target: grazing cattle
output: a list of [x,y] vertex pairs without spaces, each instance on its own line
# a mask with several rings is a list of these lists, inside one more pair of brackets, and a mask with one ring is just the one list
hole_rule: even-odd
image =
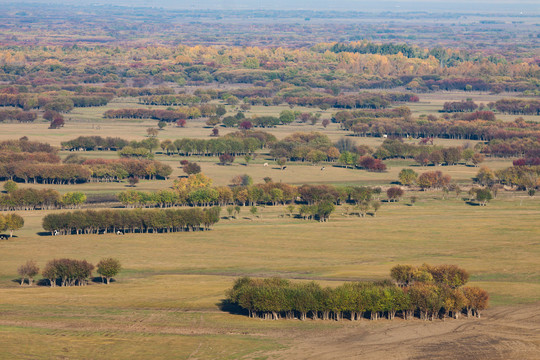
[[7,240],[8,238],[8,236],[3,234],[0,234],[0,240]]
[[283,165],[282,170],[284,170],[288,167],[286,166],[284,166]]
[[121,231],[117,231],[116,235],[117,234],[118,235],[122,235],[125,234]]
[[322,171],[325,170],[325,169],[324,165],[320,170]]
[[383,136],[383,138],[387,138],[388,137],[385,133]]
[[59,234],[58,230],[54,230],[53,236],[59,235]]
[[264,163],[263,166],[266,167],[268,166],[268,163]]

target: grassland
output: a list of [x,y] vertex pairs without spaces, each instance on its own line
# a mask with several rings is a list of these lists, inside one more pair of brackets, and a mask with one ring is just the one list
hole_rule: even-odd
[[[367,344],[378,344],[397,328],[426,337],[444,327],[439,334],[459,333],[458,327],[467,326],[461,321],[427,325],[419,320],[405,326],[402,321],[353,324],[349,322],[293,321],[266,322],[223,311],[219,307],[226,290],[238,276],[279,276],[299,281],[316,280],[332,287],[348,280],[385,279],[394,264],[451,263],[464,267],[472,273],[471,283],[490,291],[493,319],[509,309],[536,309],[540,295],[540,211],[540,198],[504,190],[486,207],[472,206],[454,195],[443,201],[441,192],[415,192],[418,202],[411,207],[407,197],[398,203],[384,203],[377,215],[364,218],[344,215],[340,206],[327,224],[283,216],[285,209],[281,206],[260,208],[260,216],[254,218],[245,207],[237,219],[224,218],[209,232],[161,234],[40,236],[43,211],[23,212],[26,224],[15,238],[0,243],[0,358],[51,359],[239,359],[301,358],[317,348],[318,344],[305,345],[305,339],[320,339],[321,343],[338,333],[344,337],[334,338],[337,344],[352,344],[360,334],[375,333],[378,337]],[[234,175],[248,173],[258,183],[267,175],[275,180],[293,184],[312,183],[355,184],[389,186],[403,167],[413,166],[419,172],[434,169],[417,167],[409,160],[388,161],[389,170],[381,174],[330,166],[325,170],[306,164],[289,164],[285,171],[261,165],[269,159],[261,152],[248,167],[238,160],[231,166],[218,166],[215,158],[195,158],[217,186],[227,184]],[[102,121],[101,114],[107,109],[139,105],[120,99],[102,108],[76,109],[64,129],[48,130],[46,124],[1,124],[0,140],[25,136],[56,145],[80,135],[118,136],[123,138],[141,140],[154,121]],[[43,267],[51,258],[66,257],[84,259],[94,263],[107,256],[118,257],[125,268],[110,286],[93,283],[86,287],[50,288],[44,286],[20,287],[17,282],[17,267],[31,258]],[[268,130],[280,138],[295,131],[322,131],[334,141],[347,134],[332,124],[325,130],[320,125],[294,124]],[[159,134],[159,140],[186,137],[207,138],[211,130],[195,120],[185,129],[169,126]],[[90,193],[113,193],[127,189],[125,183],[89,183],[75,186],[55,186],[61,193],[75,189]],[[170,164],[175,170],[168,181],[141,181],[136,189],[153,190],[169,187],[174,178],[183,175],[178,166],[179,156],[157,155],[156,159]],[[460,165],[440,168],[461,184],[469,185],[478,168]],[[428,98],[425,104],[413,105],[414,114],[434,112],[442,106],[439,98]],[[511,165],[511,159],[488,159],[485,164],[495,170]],[[381,139],[350,137],[358,143],[377,147]],[[278,113],[282,108],[253,107],[251,113]],[[91,157],[116,157],[112,152],[88,152],[80,155]],[[317,358],[348,358],[328,347],[328,354]],[[459,141],[435,140],[440,145],[464,144]],[[292,348],[304,349],[305,353],[286,354]],[[45,189],[51,185],[22,184]],[[371,358],[386,357],[374,350]],[[460,94],[453,94],[447,100],[459,99]],[[488,326],[479,321],[473,326]],[[505,352],[495,352],[502,359]],[[223,134],[234,130],[222,129]]]
[[[442,200],[437,195],[428,194],[412,207],[405,202],[385,205],[375,217],[359,218],[340,215],[340,209],[328,224],[278,217],[285,210],[279,207],[263,209],[261,217],[253,218],[245,209],[238,219],[224,220],[211,232],[199,233],[116,236],[37,236],[42,212],[26,213],[27,225],[15,239],[1,243],[3,260],[0,269],[0,302],[2,342],[0,357],[44,358],[43,345],[56,357],[74,354],[79,358],[105,358],[111,354],[116,358],[147,358],[150,350],[155,358],[188,358],[193,353],[198,358],[234,358],[287,346],[287,333],[319,331],[340,326],[336,323],[287,321],[279,322],[264,322],[220,311],[219,306],[226,290],[237,276],[278,276],[297,279],[317,279],[328,285],[338,284],[345,280],[382,279],[387,277],[390,267],[398,263],[454,263],[469,269],[473,275],[471,283],[484,287],[490,292],[493,306],[533,303],[540,297],[540,273],[538,266],[540,227],[538,220],[539,199],[520,199],[504,194],[486,208],[470,206],[458,199]],[[30,257],[41,264],[54,257],[84,258],[94,263],[109,254],[119,258],[125,269],[111,286],[96,284],[79,288],[20,287],[15,283],[17,266]],[[100,343],[108,353],[89,350]],[[18,345],[24,339],[34,339],[22,348]]]

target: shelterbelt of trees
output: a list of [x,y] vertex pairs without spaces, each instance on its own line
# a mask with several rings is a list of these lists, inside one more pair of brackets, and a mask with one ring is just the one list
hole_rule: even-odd
[[103,210],[97,211],[91,210],[68,212],[56,214],[49,214],[44,217],[42,223],[42,228],[54,235],[55,231],[61,235],[84,234],[116,233],[119,231],[123,233],[160,233],[210,230],[212,226],[219,221],[221,208],[217,207],[203,209],[199,208],[179,209],[162,209],[144,210],[140,209],[130,210]]
[[349,282],[335,288],[323,288],[315,282],[303,283],[295,283],[279,278],[263,279],[239,278],[227,293],[226,305],[235,305],[247,312],[249,317],[276,320],[281,318],[306,320],[309,315],[313,319],[334,320],[338,321],[347,317],[354,322],[368,316],[372,321],[385,317],[390,320],[400,315],[405,320],[412,319],[416,316],[424,320],[450,317],[457,318],[463,313],[480,317],[482,311],[488,307],[489,294],[481,288],[465,286],[470,275],[464,270],[454,265],[432,265],[424,264],[419,267],[407,265],[397,265],[391,269],[391,275],[394,281],[360,282]]
[[356,186],[310,185],[295,186],[279,182],[279,183],[269,181],[264,183],[251,185],[251,177],[244,175],[235,177],[233,186],[212,186],[212,180],[201,173],[176,180],[172,190],[163,190],[156,192],[146,192],[130,190],[119,193],[118,198],[123,204],[129,207],[159,207],[163,208],[175,206],[194,205],[219,205],[223,206],[231,204],[246,205],[269,204],[273,205],[297,202],[311,205],[326,201],[338,204],[345,202],[357,203],[372,200],[373,196],[381,193],[380,188],[375,188]]
[[[112,159],[91,159],[80,162],[72,157],[66,159],[67,163],[60,163],[60,159],[57,155],[57,150],[48,144],[33,142],[25,138],[17,140],[0,142],[0,179],[49,184],[70,184],[91,181],[118,181],[130,177],[134,177],[146,179],[166,179],[172,172],[172,168],[168,165],[153,160],[132,158]],[[156,139],[148,139],[148,143]],[[75,161],[70,163],[70,159]]]
[[57,191],[53,189],[44,189],[40,190],[29,188],[25,189],[15,189],[10,191],[6,194],[0,194],[0,210],[5,211],[30,210],[46,210],[64,208],[77,208],[84,204],[86,200],[86,195],[81,192],[68,192],[62,195]]
[[440,118],[433,115],[416,119],[409,116],[406,107],[389,110],[372,110],[340,111],[333,115],[332,121],[340,124],[341,128],[353,132],[358,136],[364,136],[383,137],[384,135],[406,137],[411,136],[416,138],[421,137],[433,137],[455,139],[467,139],[488,141],[494,139],[506,139],[516,137],[540,137],[540,125],[536,122],[526,122],[522,119],[517,119],[512,122],[497,121],[493,112],[486,110],[471,112],[458,112],[453,115],[445,114]]

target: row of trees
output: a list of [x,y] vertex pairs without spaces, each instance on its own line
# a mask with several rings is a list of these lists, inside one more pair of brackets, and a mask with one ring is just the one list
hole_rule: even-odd
[[123,119],[127,118],[134,119],[151,119],[168,122],[177,122],[178,120],[193,119],[198,118],[202,116],[201,111],[196,107],[187,109],[187,111],[154,109],[136,109],[130,108],[114,110],[107,110],[102,117],[112,119]]
[[158,95],[144,96],[139,99],[139,103],[146,105],[156,105],[177,106],[192,105],[196,104],[201,103],[201,98],[195,95],[183,94],[172,94],[168,95]]
[[507,139],[515,137],[524,137],[537,136],[540,132],[540,125],[532,122],[528,123],[518,119],[512,122],[494,121],[494,114],[488,111],[479,111],[468,114],[458,114],[455,119],[440,119],[434,116],[429,116],[425,118],[414,119],[409,117],[399,118],[373,117],[369,116],[355,117],[341,122],[341,127],[346,130],[351,131],[357,136],[365,136],[380,137],[387,136],[423,138],[433,138],[466,139],[488,141],[495,139]]
[[113,96],[110,94],[103,94],[98,96],[94,95],[89,96],[77,95],[59,95],[51,96],[48,94],[43,96],[39,96],[36,94],[16,94],[0,93],[0,106],[10,106],[24,109],[25,110],[37,109],[51,110],[61,112],[69,112],[75,107],[91,107],[107,105]]
[[25,152],[6,150],[0,150],[0,163],[9,165],[13,165],[14,163],[23,162],[51,163],[59,163],[61,159],[56,153],[46,152]]
[[77,150],[81,149],[85,151],[100,150],[119,150],[128,145],[130,141],[117,137],[112,137],[90,136],[79,136],[78,138],[67,141],[61,143],[62,149],[69,150]]
[[[457,318],[464,312],[469,316],[473,315],[480,317],[482,311],[487,308],[489,297],[486,291],[477,287],[461,286],[469,279],[466,271],[450,265],[436,266],[424,265],[420,268],[409,266],[399,266],[392,269],[392,275],[398,275],[398,286],[390,281],[346,283],[334,288],[328,287],[324,288],[315,282],[305,283],[293,283],[287,280],[278,278],[262,279],[241,278],[236,280],[232,288],[227,293],[227,303],[235,305],[246,311],[250,317],[266,319],[295,318],[305,321],[309,315],[312,319],[341,320],[346,316],[353,321],[360,320],[368,315],[372,321],[386,316],[390,320],[399,314],[404,319],[412,319],[415,315],[424,320],[450,316]],[[405,277],[410,275],[411,279]]]
[[219,221],[220,207],[213,207],[204,209],[199,208],[181,209],[163,209],[144,210],[140,209],[115,211],[111,210],[102,210],[98,211],[90,210],[51,214],[45,216],[42,223],[43,229],[54,235],[55,231],[62,235],[83,234],[116,233],[120,231],[124,233],[149,233],[210,230],[211,226]]
[[0,194],[0,210],[4,211],[31,210],[46,210],[64,208],[79,208],[86,200],[86,195],[81,192],[68,192],[62,195],[58,191],[51,189],[43,189],[41,190],[29,188],[19,189],[11,191],[6,194]]
[[5,180],[11,180],[47,184],[72,184],[90,181],[104,182],[117,181],[131,177],[136,177],[140,179],[147,179],[151,180],[168,178],[172,172],[172,168],[170,166],[154,160],[131,158],[124,158],[122,159],[94,159],[82,160],[82,163],[67,163],[63,164],[49,163],[39,163],[32,161],[21,161],[4,163],[0,162],[0,179]]
[[504,157],[511,157],[515,156],[531,158],[540,157],[540,137],[528,137],[518,138],[518,137],[506,139],[494,139],[485,144],[480,145],[481,152],[491,156]]
[[494,171],[487,167],[482,167],[478,172],[475,179],[481,185],[491,187],[496,184],[501,184],[509,186],[516,187],[521,190],[526,190],[528,191],[540,188],[540,165],[516,165],[507,168]]
[[206,156],[218,156],[224,154],[238,155],[249,154],[261,149],[266,145],[266,141],[264,142],[255,137],[246,137],[242,138],[228,135],[222,138],[206,140],[202,139],[194,139],[186,138],[178,139],[173,142],[169,140],[164,140],[160,145],[163,151],[168,154],[179,154],[185,156],[191,156],[195,155]]
[[[116,276],[121,271],[121,265],[119,260],[114,258],[105,258],[100,260],[96,266],[84,260],[63,258],[51,260],[47,262],[42,272],[42,277],[49,282],[50,287],[61,286],[82,286],[87,285],[94,268],[101,277],[104,284],[109,284],[112,278]],[[18,273],[21,277],[20,281],[21,287],[27,281],[31,287],[35,278],[39,273],[40,269],[35,261],[30,260],[18,268]]]
[[15,121],[23,123],[27,123],[34,122],[37,118],[37,112],[23,111],[19,109],[15,109],[13,110],[0,110],[0,122],[11,121]]
[[150,180],[161,179],[167,179],[172,172],[172,168],[168,165],[154,160],[126,158],[120,159],[89,159],[84,161],[83,165],[88,167],[91,172],[91,181],[117,181],[131,177],[136,177],[140,179],[146,179]]
[[385,139],[381,146],[372,155],[379,159],[400,158],[414,158],[420,165],[424,166],[429,164],[438,165],[444,164],[447,165],[454,165],[462,161],[466,163],[471,162],[476,165],[484,160],[484,156],[472,148],[456,147],[429,146],[421,145],[425,142],[421,140],[420,145],[405,142],[400,137],[396,139]]
[[406,169],[402,169],[398,175],[399,182],[403,185],[410,186],[416,183],[418,186],[424,190],[433,189],[448,188],[451,182],[451,175],[444,174],[440,171],[429,171],[425,172],[420,175],[413,170],[408,168],[404,168]]
[[237,176],[233,181],[233,187],[223,186],[212,187],[212,180],[201,173],[174,181],[173,190],[163,190],[156,192],[147,192],[130,190],[119,193],[117,198],[127,207],[156,207],[165,208],[174,206],[199,205],[216,205],[225,206],[231,204],[236,204],[244,206],[263,205],[274,205],[292,203],[304,203],[308,205],[314,205],[326,201],[336,204],[347,202],[355,204],[372,200],[375,195],[380,195],[382,189],[357,186],[346,186],[338,187],[330,185],[303,185],[299,187],[283,183],[272,182],[269,178],[268,182],[253,185],[250,176]]
[[57,149],[53,147],[49,144],[35,141],[30,141],[26,136],[16,140],[5,140],[0,142],[0,151],[24,152],[28,153],[32,153],[39,152],[57,154]]
[[493,108],[502,113],[516,115],[540,115],[540,100],[511,99],[501,99],[493,103],[489,103],[487,107]]
[[391,93],[386,94],[378,93],[363,92],[356,95],[352,95],[326,96],[322,95],[310,96],[295,96],[287,97],[283,100],[290,105],[299,106],[316,106],[323,109],[334,108],[357,109],[384,109],[396,102],[418,102],[419,98],[415,95],[402,93],[395,94]]
[[478,107],[478,106],[474,101],[470,100],[462,100],[464,101],[449,102],[445,102],[443,105],[443,110],[441,111],[448,112],[470,112],[474,111],[479,108]]

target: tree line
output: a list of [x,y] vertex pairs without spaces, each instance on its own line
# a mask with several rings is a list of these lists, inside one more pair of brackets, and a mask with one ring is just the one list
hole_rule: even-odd
[[0,211],[7,211],[34,210],[46,210],[66,208],[79,208],[86,200],[86,196],[81,192],[68,192],[62,195],[58,191],[51,189],[44,189],[40,190],[29,188],[17,189],[10,191],[6,194],[0,194]]
[[518,115],[540,115],[540,100],[513,99],[501,99],[493,103],[489,103],[488,107],[495,109],[501,113],[507,114]]
[[164,95],[158,95],[144,96],[139,98],[139,103],[146,105],[156,105],[177,106],[192,105],[197,104],[201,102],[201,98],[195,95],[183,94],[168,94]]
[[26,111],[22,111],[19,109],[15,109],[13,110],[0,110],[0,122],[11,121],[16,121],[22,123],[30,123],[35,121],[38,117],[36,112]]
[[60,95],[54,96],[22,93],[23,94],[0,93],[0,106],[10,106],[27,110],[36,109],[51,110],[61,112],[69,112],[75,107],[94,107],[107,105],[109,101],[114,97],[110,94],[94,95],[89,96],[75,95]]
[[237,279],[231,289],[227,291],[226,303],[237,306],[247,312],[249,317],[270,320],[276,320],[281,318],[306,320],[307,318],[339,321],[347,317],[353,322],[367,317],[374,321],[384,317],[391,320],[400,315],[405,320],[412,319],[416,316],[424,320],[450,317],[457,318],[463,313],[480,317],[482,311],[488,307],[489,295],[485,290],[477,287],[463,286],[467,283],[469,276],[467,272],[454,265],[444,265],[434,266],[425,264],[420,267],[405,265],[397,265],[390,271],[395,283],[389,280],[372,282],[349,282],[335,288],[327,287],[323,288],[317,282],[295,283],[281,278],[255,279],[247,277]]
[[67,141],[61,143],[62,148],[68,150],[76,150],[83,149],[84,151],[101,150],[119,150],[128,145],[130,141],[117,137],[106,137],[106,138],[99,136],[79,136],[78,138]]
[[[507,139],[515,137],[537,137],[540,132],[540,125],[533,123],[521,123],[520,121],[508,122],[485,121],[482,112],[471,113],[472,118],[469,120],[452,120],[440,119],[436,117],[432,117],[417,119],[401,118],[359,118],[350,120],[341,124],[344,130],[352,131],[357,136],[363,136],[382,137],[385,135],[389,136],[423,138],[434,138],[463,139],[489,141],[493,139]],[[486,119],[490,119],[491,115],[487,115]]]
[[176,206],[209,206],[218,205],[222,206],[231,205],[253,206],[258,205],[299,204],[316,205],[322,202],[329,202],[333,204],[350,203],[356,205],[363,202],[371,202],[374,196],[381,194],[381,188],[357,186],[307,185],[297,186],[269,181],[261,184],[252,184],[250,176],[238,176],[233,179],[233,186],[211,186],[211,179],[200,173],[175,181],[172,190],[162,190],[155,192],[149,192],[130,190],[120,192],[117,196],[119,201],[127,207],[155,207],[166,208]]
[[177,122],[178,120],[193,119],[203,116],[198,108],[190,108],[186,111],[151,109],[125,109],[109,110],[104,113],[103,117],[110,119],[151,119],[168,122]]
[[181,209],[160,209],[144,210],[140,209],[130,210],[101,210],[97,211],[91,210],[49,214],[44,217],[42,223],[43,229],[54,235],[55,231],[62,235],[82,234],[117,233],[161,233],[210,230],[212,226],[219,221],[220,207],[214,207],[203,209],[199,208]]
[[487,154],[485,155],[500,157],[525,157],[529,158],[540,157],[539,151],[540,147],[540,137],[529,136],[531,137],[516,137],[505,139],[494,139],[485,144],[480,145],[481,152]]
[[120,181],[130,177],[153,180],[158,179],[166,179],[172,173],[172,169],[169,165],[153,160],[131,158],[117,159],[91,159],[85,160],[81,163],[37,163],[35,157],[32,161],[0,162],[0,179],[5,180],[11,180],[47,184],[72,184],[91,181],[100,182]]
[[185,156],[192,156],[196,155],[203,156],[218,156],[223,154],[240,155],[250,154],[265,147],[268,141],[267,139],[260,140],[260,138],[248,136],[241,138],[234,136],[228,135],[222,138],[205,140],[206,139],[196,139],[186,138],[178,139],[173,142],[169,140],[165,140],[161,143],[161,147],[166,154],[177,154]]
[[534,165],[530,165],[520,159],[518,159],[516,164],[507,168],[494,171],[487,167],[482,167],[478,172],[475,179],[480,185],[491,187],[497,184],[501,184],[517,188],[519,190],[533,191],[529,194],[534,195],[534,190],[540,188],[540,159],[535,160],[530,159],[538,164]]

